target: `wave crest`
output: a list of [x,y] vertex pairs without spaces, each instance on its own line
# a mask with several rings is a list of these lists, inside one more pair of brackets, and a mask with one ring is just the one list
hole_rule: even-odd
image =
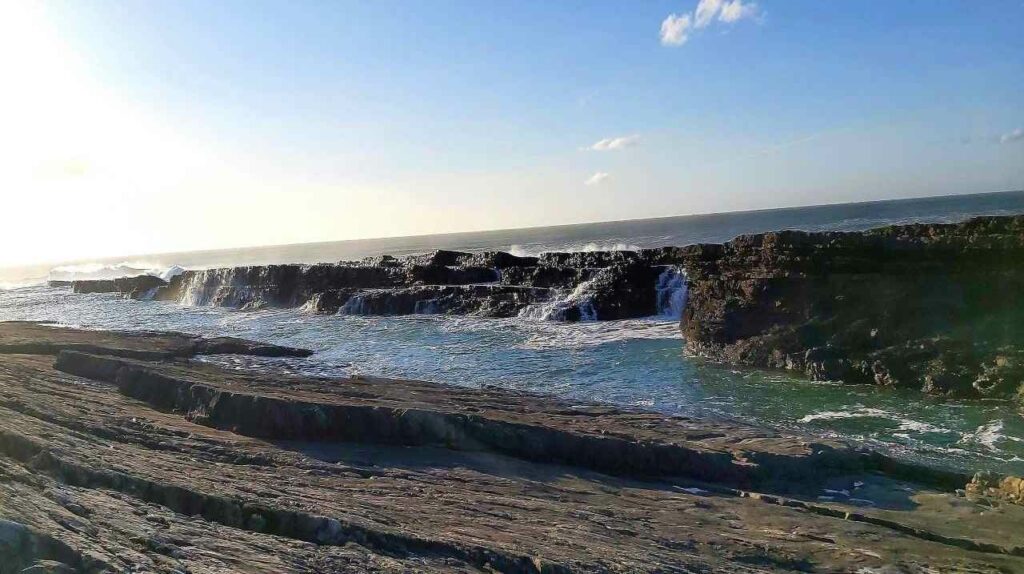
[[70,281],[87,280],[105,280],[144,275],[152,275],[165,280],[169,280],[184,271],[184,268],[176,265],[167,266],[141,261],[133,261],[110,264],[106,263],[87,263],[59,266],[49,270],[48,280]]

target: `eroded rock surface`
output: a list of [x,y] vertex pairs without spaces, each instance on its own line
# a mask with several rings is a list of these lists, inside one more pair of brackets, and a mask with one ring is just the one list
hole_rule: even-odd
[[1024,380],[1024,309],[1019,296],[1024,288],[1024,217],[982,217],[958,224],[923,224],[887,227],[859,233],[814,233],[787,231],[739,237],[725,244],[692,246],[682,249],[689,282],[688,301],[682,324],[687,349],[696,355],[739,364],[798,371],[814,379],[917,388],[930,393],[964,397],[1013,397]]
[[892,461],[837,442],[826,443],[731,423],[671,417],[599,405],[571,405],[540,396],[397,380],[301,378],[274,372],[231,371],[188,358],[141,359],[65,348],[55,356],[9,345],[9,339],[52,336],[54,342],[89,339],[95,348],[163,350],[177,335],[67,331],[21,323],[0,329],[0,361],[0,571],[163,572],[849,572],[863,571],[1011,572],[1024,570],[1024,552],[1018,534],[1024,522],[1024,507],[979,505],[940,486],[964,478]]

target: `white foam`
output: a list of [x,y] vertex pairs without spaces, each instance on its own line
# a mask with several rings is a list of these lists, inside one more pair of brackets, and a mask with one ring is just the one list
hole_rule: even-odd
[[950,433],[955,431],[927,423],[908,419],[900,419],[900,425],[897,430],[924,433]]
[[823,411],[804,416],[797,421],[801,423],[858,418],[873,418],[889,420],[895,422],[899,426],[893,431],[903,431],[893,433],[893,435],[907,440],[912,440],[908,433],[953,433],[954,431],[928,423],[902,417],[888,411],[881,409],[858,406],[849,410],[835,411]]
[[853,418],[882,418],[891,419],[893,418],[891,414],[883,410],[875,408],[866,408],[862,407],[853,410],[837,411],[823,411],[805,416],[797,421],[801,423],[807,423],[820,420],[833,420]]
[[998,451],[998,443],[1006,438],[1002,433],[1004,426],[1003,420],[996,420],[980,426],[974,432],[963,433],[959,442],[963,444],[976,444],[982,446],[991,451]]
[[47,276],[49,280],[73,281],[80,280],[105,280],[144,275],[153,275],[168,280],[184,271],[182,267],[175,265],[168,267],[155,263],[143,261],[127,261],[113,264],[105,263],[87,263],[59,266],[52,268]]
[[700,488],[694,487],[680,487],[679,490],[693,495],[700,495],[707,494],[708,491]]
[[687,299],[688,289],[685,270],[669,265],[658,277],[655,288],[657,300],[656,307],[658,316],[674,320],[681,320]]
[[642,248],[637,245],[623,242],[613,241],[608,242],[590,242],[582,244],[567,244],[554,246],[550,245],[543,247],[535,246],[532,249],[519,244],[513,244],[508,247],[507,252],[515,256],[522,257],[536,257],[544,253],[550,253],[597,252],[628,251],[638,251]]

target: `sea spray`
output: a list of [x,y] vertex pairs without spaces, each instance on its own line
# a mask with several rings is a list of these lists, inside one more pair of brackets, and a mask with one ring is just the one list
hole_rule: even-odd
[[529,305],[521,310],[518,316],[522,318],[555,321],[568,321],[572,320],[587,321],[594,321],[598,320],[596,309],[594,309],[592,288],[600,273],[589,280],[581,282],[571,291],[565,294],[558,295],[548,301]]

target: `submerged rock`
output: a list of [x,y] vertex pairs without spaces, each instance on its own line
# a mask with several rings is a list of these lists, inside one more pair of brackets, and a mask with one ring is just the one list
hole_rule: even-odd
[[[72,289],[75,293],[119,293],[134,299],[150,297],[155,293],[157,289],[166,286],[167,282],[160,278],[152,275],[140,275],[140,276],[120,278],[108,280],[78,280],[69,282]],[[50,281],[50,286],[58,286],[66,282]]]

